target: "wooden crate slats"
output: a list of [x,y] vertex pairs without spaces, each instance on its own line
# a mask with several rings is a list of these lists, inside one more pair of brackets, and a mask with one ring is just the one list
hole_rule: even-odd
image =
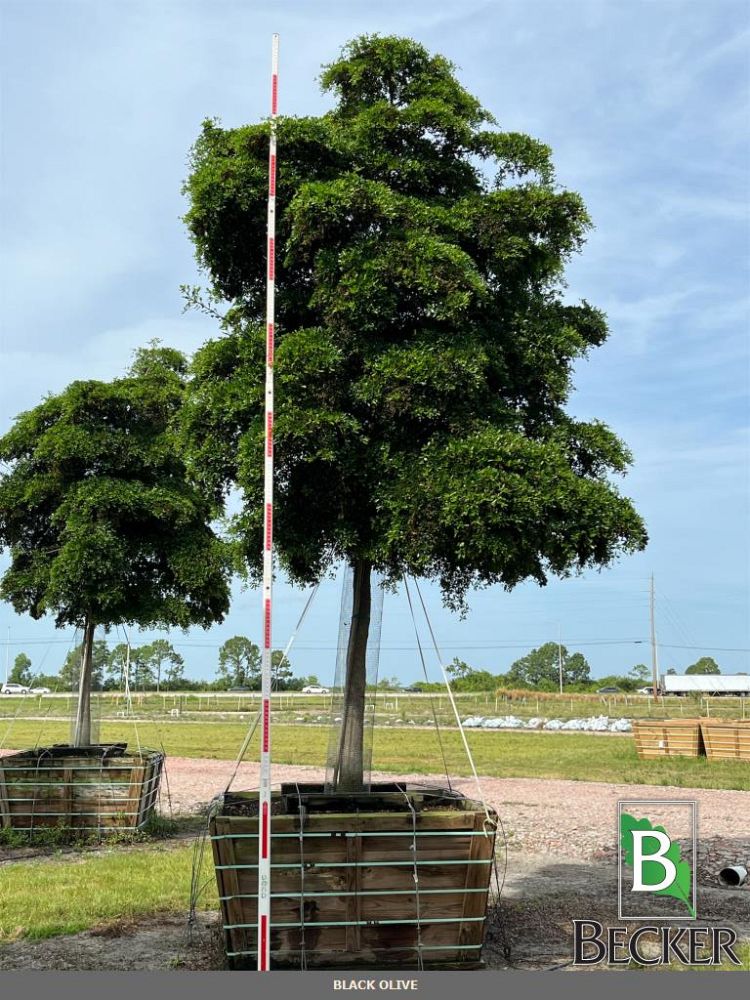
[[672,756],[683,756],[696,757],[701,755],[704,751],[700,720],[633,720],[633,730],[638,756],[644,759]]
[[[480,959],[495,838],[494,824],[485,831],[485,810],[442,810],[412,813],[305,814],[302,852],[298,838],[299,815],[273,815],[271,932],[272,951],[281,959],[300,953],[303,939],[305,955],[324,964],[415,964],[419,940],[425,964],[456,963],[456,967],[474,966]],[[257,817],[216,815],[209,825],[229,958],[241,960],[255,955],[255,922],[257,918]],[[415,859],[419,882],[415,888]],[[252,802],[252,792],[243,797]]]
[[[475,918],[483,916],[486,910],[486,898],[477,893],[467,891],[464,896],[463,921],[459,931],[459,941],[463,944],[475,944],[482,941],[483,927]],[[494,854],[495,830],[484,830],[486,817],[476,813],[475,818],[475,832],[487,833],[487,837],[474,837],[471,842],[469,857],[470,861],[493,860]],[[491,865],[473,864],[467,866],[465,890],[484,888],[488,893],[492,869]]]
[[704,719],[682,720],[634,720],[633,729],[637,752],[640,758],[651,759],[668,756],[689,756],[693,757],[705,755],[710,759],[735,759],[750,760],[750,722]]
[[701,723],[702,733],[708,759],[736,759],[750,761],[750,722],[745,721],[727,722],[714,722],[706,720]]
[[5,773],[3,767],[0,767],[0,828],[11,827],[11,821],[10,808],[8,800],[5,778]]
[[164,754],[158,751],[143,751],[142,753],[116,757],[95,758],[78,755],[40,757],[36,760],[22,754],[5,756],[0,774],[0,803],[6,804],[8,824],[16,829],[32,829],[36,827],[57,827],[84,830],[123,828],[132,829],[142,826],[153,810]]

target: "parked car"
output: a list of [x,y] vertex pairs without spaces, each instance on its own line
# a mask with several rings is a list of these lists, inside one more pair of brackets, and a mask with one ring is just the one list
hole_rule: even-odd
[[28,694],[30,689],[26,686],[16,683],[5,683],[2,687],[2,694],[7,695],[19,694],[24,695]]
[[330,694],[330,689],[320,685],[309,685],[302,688],[302,693],[311,694]]
[[637,689],[637,693],[643,695],[652,695],[653,691],[652,687],[644,687]]
[[247,693],[251,691],[250,687],[244,686],[236,686],[228,689],[228,693]]
[[39,687],[34,687],[30,689],[30,693],[36,695],[48,695],[52,693],[48,687],[43,686]]
[[617,694],[622,693],[620,688],[616,686],[606,686],[600,689],[597,689],[597,694]]

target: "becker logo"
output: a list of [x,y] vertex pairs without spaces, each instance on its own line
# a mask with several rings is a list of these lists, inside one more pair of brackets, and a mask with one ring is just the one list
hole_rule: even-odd
[[738,934],[730,927],[689,926],[675,927],[669,923],[697,920],[695,860],[697,856],[697,804],[691,800],[631,800],[617,802],[618,866],[618,919],[626,921],[650,921],[644,926],[605,926],[597,920],[574,920],[574,965],[587,966],[602,964],[654,966],[675,963],[688,966],[720,965],[724,962],[740,966],[740,961],[733,949]]
[[[647,802],[632,801],[618,801],[618,835],[620,849],[618,863],[618,918],[623,919],[696,920],[696,889],[695,866],[697,843],[697,804],[691,800],[655,800]],[[664,817],[680,833],[680,841],[670,836],[665,824],[652,821],[654,814]],[[687,857],[683,857],[681,843],[685,846]],[[657,905],[656,897],[661,897],[665,901]]]

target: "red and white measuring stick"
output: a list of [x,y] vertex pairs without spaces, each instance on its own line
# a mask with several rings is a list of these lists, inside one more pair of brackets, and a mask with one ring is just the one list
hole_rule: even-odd
[[275,205],[276,183],[276,125],[278,94],[278,61],[279,35],[274,33],[272,43],[271,114],[267,232],[267,295],[266,328],[265,417],[263,583],[262,591],[263,613],[261,747],[260,765],[258,863],[258,934],[257,971],[270,971],[271,861],[271,704],[273,545],[273,478],[274,360],[275,286]]

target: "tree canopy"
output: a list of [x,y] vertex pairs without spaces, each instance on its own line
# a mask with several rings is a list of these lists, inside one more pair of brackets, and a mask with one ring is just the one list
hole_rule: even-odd
[[115,624],[209,626],[228,611],[228,573],[223,545],[210,527],[210,505],[187,478],[171,425],[183,399],[185,359],[177,352],[157,347],[140,350],[127,376],[110,382],[80,381],[19,416],[11,430],[0,440],[0,458],[10,466],[0,480],[0,546],[9,550],[12,563],[0,580],[0,595],[11,602],[17,611],[39,618],[50,612],[59,627]]
[[716,661],[711,656],[705,656],[700,658],[694,663],[686,668],[685,675],[704,674],[721,674],[720,668]]
[[[391,582],[407,574],[438,579],[449,606],[461,607],[469,586],[537,580],[610,563],[619,553],[640,550],[647,540],[643,522],[608,477],[627,471],[630,452],[601,421],[579,421],[566,413],[573,366],[608,337],[606,317],[589,303],[570,304],[564,300],[563,266],[582,245],[590,221],[580,196],[556,185],[550,148],[525,134],[500,131],[490,113],[458,82],[452,64],[408,38],[363,36],[350,42],[320,78],[336,104],[323,116],[278,119],[276,417],[274,430],[276,471],[275,536],[281,563],[293,581],[310,583],[341,559],[379,569]],[[185,424],[195,470],[219,504],[234,484],[242,489],[243,508],[234,525],[251,573],[261,570],[265,261],[268,123],[226,129],[209,120],[193,148],[186,221],[214,300],[229,302],[221,336],[196,353]]]
[[506,676],[506,683],[524,685],[545,689],[556,690],[559,683],[559,664],[562,657],[563,685],[577,684],[590,680],[590,667],[582,653],[569,653],[566,647],[553,642],[548,642],[530,652],[512,664]]
[[16,656],[8,678],[9,683],[15,683],[27,686],[32,683],[32,671],[31,673],[32,662],[29,656],[25,652],[20,652]]
[[252,686],[260,679],[261,661],[260,647],[245,636],[234,636],[224,642],[219,651],[217,678],[228,686]]

